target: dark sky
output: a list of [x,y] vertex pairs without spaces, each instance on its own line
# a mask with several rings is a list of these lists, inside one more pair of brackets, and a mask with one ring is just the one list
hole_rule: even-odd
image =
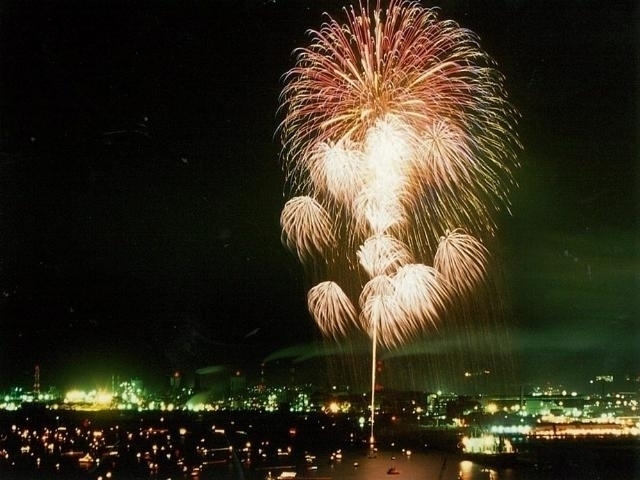
[[[293,0],[236,0],[232,1],[98,1],[2,2],[0,15],[0,387],[31,382],[34,365],[41,364],[44,385],[101,382],[113,373],[163,382],[174,369],[187,371],[219,363],[253,368],[273,351],[317,339],[317,332],[306,312],[301,268],[280,243],[279,216],[284,199],[276,127],[281,75],[293,65],[292,49],[306,45],[305,29],[320,27],[322,10],[339,15],[342,2]],[[511,216],[501,218],[499,236],[512,343],[507,347],[517,365],[517,382],[563,381],[579,387],[596,374],[640,374],[638,191],[638,10],[632,2],[450,1],[440,3],[443,15],[476,32],[505,75],[509,95],[522,114],[519,130],[524,149]]]

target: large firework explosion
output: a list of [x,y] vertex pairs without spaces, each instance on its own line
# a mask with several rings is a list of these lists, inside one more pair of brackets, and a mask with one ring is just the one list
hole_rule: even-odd
[[417,2],[391,0],[384,9],[379,2],[372,10],[367,4],[343,10],[347,20],[343,24],[328,15],[320,30],[310,30],[310,46],[297,50],[297,63],[285,76],[285,85],[281,95],[283,162],[289,196],[281,215],[282,239],[304,265],[311,284],[307,299],[310,312],[324,336],[340,339],[358,331],[367,333],[373,342],[374,371],[377,345],[390,350],[423,332],[438,330],[446,319],[468,316],[478,304],[479,292],[488,292],[488,240],[495,236],[497,212],[508,208],[508,193],[515,183],[512,175],[520,146],[514,128],[517,115],[507,99],[503,79],[490,57],[481,49],[476,35],[451,21],[440,20],[436,9],[422,8]]
[[370,332],[377,322],[380,344],[393,347],[425,325],[437,325],[447,304],[471,294],[484,279],[487,251],[482,241],[495,233],[495,212],[508,205],[507,194],[513,182],[511,173],[519,145],[513,129],[516,115],[506,97],[501,76],[473,33],[450,21],[439,20],[436,9],[427,9],[414,2],[392,0],[387,8],[376,7],[345,10],[347,21],[343,25],[329,16],[319,31],[310,30],[311,45],[297,51],[297,64],[287,73],[280,101],[285,116],[281,126],[284,166],[292,198],[285,204],[281,218],[284,242],[308,268],[312,279],[324,279],[309,291],[309,309],[325,335],[343,335],[352,323]]

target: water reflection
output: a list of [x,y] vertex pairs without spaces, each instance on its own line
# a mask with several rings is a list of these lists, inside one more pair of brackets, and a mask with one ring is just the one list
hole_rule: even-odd
[[422,438],[413,434],[393,435],[391,440],[379,442],[374,450],[357,434],[358,424],[342,417],[226,413],[215,416],[133,414],[127,417],[117,414],[87,416],[70,412],[65,415],[48,413],[41,416],[0,415],[0,478],[9,480],[29,478],[94,480],[123,479],[259,480],[285,478],[316,480],[434,479],[443,480],[530,480],[598,478],[602,480],[639,478],[639,446],[636,440],[568,440],[564,438],[520,444],[521,452],[516,456],[466,454],[447,442],[435,443],[436,438]]

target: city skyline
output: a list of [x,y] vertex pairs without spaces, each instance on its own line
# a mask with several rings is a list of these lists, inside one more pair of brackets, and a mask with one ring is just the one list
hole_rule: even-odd
[[[301,268],[280,242],[279,216],[284,200],[278,141],[273,137],[282,75],[294,64],[293,50],[306,42],[305,30],[320,27],[323,10],[339,17],[341,7],[351,2],[245,1],[208,6],[197,4],[152,6],[123,2],[94,9],[75,2],[38,9],[10,1],[3,9],[1,55],[0,289],[0,387],[32,378],[34,365],[58,377],[53,384],[78,375],[108,376],[119,372],[164,381],[173,370],[186,371],[219,364],[258,366],[266,358],[296,359],[301,351],[311,356],[323,342],[306,310],[306,287]],[[449,0],[440,4],[442,16],[476,32],[504,75],[509,96],[521,114],[518,130],[524,147],[510,214],[500,216],[496,245],[506,293],[498,299],[505,311],[505,335],[495,347],[513,363],[513,383],[574,380],[579,383],[599,374],[637,374],[640,369],[638,317],[637,78],[637,41],[633,3],[585,7],[567,3],[489,2],[481,7]],[[427,338],[425,346],[446,356],[461,345],[456,338]],[[471,365],[455,364],[443,376],[466,371]]]
[[[232,365],[212,365],[192,371],[171,371],[161,378],[148,375],[142,377],[129,375],[127,370],[91,376],[67,377],[64,384],[54,384],[51,379],[60,378],[55,372],[42,372],[39,364],[35,365],[31,377],[5,387],[0,391],[13,401],[18,398],[27,403],[55,404],[70,395],[112,395],[133,385],[152,397],[165,398],[178,395],[185,401],[207,395],[216,401],[223,402],[234,396],[254,391],[273,390],[300,390],[328,394],[334,393],[369,397],[370,389],[366,376],[355,378],[355,384],[344,381],[334,382],[326,375],[318,374],[321,364],[299,368],[299,364],[292,363],[276,364],[242,368]],[[621,392],[637,396],[640,375],[615,376],[608,374],[596,375],[582,382],[565,383],[549,380],[543,383],[524,382],[507,386],[489,370],[457,372],[459,379],[450,374],[432,382],[413,378],[407,382],[407,374],[397,376],[394,371],[388,371],[380,361],[376,389],[379,395],[392,395],[396,392],[448,395],[473,398],[533,396],[613,396]]]

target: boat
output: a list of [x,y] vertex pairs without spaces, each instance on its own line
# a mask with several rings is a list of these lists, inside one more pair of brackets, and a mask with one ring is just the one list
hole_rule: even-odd
[[295,478],[297,474],[296,473],[295,471],[283,471],[277,476],[273,476],[271,472],[268,472],[267,477],[266,475],[265,480],[276,480],[291,479]]

